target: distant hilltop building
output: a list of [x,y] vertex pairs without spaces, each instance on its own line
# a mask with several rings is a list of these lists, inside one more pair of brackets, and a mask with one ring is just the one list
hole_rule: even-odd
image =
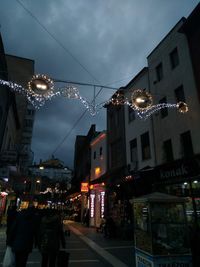
[[52,156],[53,157],[45,161],[43,161],[41,160],[39,164],[34,164],[34,165],[29,167],[29,171],[30,175],[32,175],[36,177],[40,177],[44,179],[45,179],[45,177],[50,179],[53,181],[62,182],[66,182],[69,190],[71,187],[72,170],[68,167],[64,165],[64,162]]

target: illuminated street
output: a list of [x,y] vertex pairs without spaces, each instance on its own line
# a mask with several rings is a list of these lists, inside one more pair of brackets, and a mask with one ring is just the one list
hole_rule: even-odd
[[[116,239],[107,239],[100,233],[96,233],[95,229],[88,228],[80,224],[69,221],[67,229],[71,229],[71,235],[66,237],[66,251],[70,253],[69,264],[70,267],[80,267],[78,266],[87,267],[101,267],[103,266],[108,267],[112,266],[117,267],[134,267],[134,247],[132,241],[128,241]],[[29,257],[27,266],[37,267],[40,266],[41,258],[40,253],[35,248]],[[3,257],[5,250],[5,228],[1,228],[0,233],[0,262],[2,262]]]
[[22,0],[1,0],[0,17],[0,263],[3,267],[14,266],[66,267],[67,263],[72,267],[200,267],[200,61],[200,0],[94,0],[52,0],[44,1]]

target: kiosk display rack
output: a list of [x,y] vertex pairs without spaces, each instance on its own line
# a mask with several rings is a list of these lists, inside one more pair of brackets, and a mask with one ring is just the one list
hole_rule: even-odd
[[189,243],[188,230],[185,209],[185,199],[160,193],[153,193],[142,197],[134,199],[134,213],[135,223],[134,227],[135,237],[135,247],[136,267],[179,267],[192,267],[192,259],[190,251]]

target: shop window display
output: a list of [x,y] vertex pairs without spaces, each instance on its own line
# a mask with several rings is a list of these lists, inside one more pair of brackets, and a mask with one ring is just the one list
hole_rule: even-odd
[[[189,245],[186,226],[185,221],[184,209],[182,204],[167,203],[160,203],[158,204],[151,204],[151,210],[147,204],[138,204],[135,208],[134,215],[135,213],[135,223],[136,245],[137,247],[155,255],[162,255],[182,253],[189,253]],[[150,230],[149,218],[151,215],[151,228]]]
[[146,251],[150,253],[152,253],[151,236],[150,230],[149,227],[149,216],[148,205],[141,203],[140,204],[136,204],[138,205],[134,207],[135,227],[135,242],[137,247]]
[[[194,196],[193,197],[196,207],[196,216],[198,220],[199,226],[200,224],[200,183],[198,180],[194,180],[190,182],[192,183],[187,182],[183,182],[178,184],[164,185],[160,186],[160,191],[164,193],[169,193],[167,194],[175,195],[180,197],[184,197],[186,200],[185,207],[186,205],[186,212],[188,224],[193,225],[195,219],[194,208],[194,204],[192,200],[192,196]],[[192,195],[191,196],[191,191],[192,193]]]
[[151,205],[152,210],[151,214],[152,218],[152,238],[154,254],[159,255],[173,254],[182,253],[189,253],[189,244],[187,235],[187,231],[185,222],[183,204],[178,204],[174,205],[174,203],[160,203],[160,206],[153,204]]
[[185,200],[186,199],[170,195],[157,192],[135,199],[134,200],[134,218],[135,222],[134,226],[135,238],[135,252],[136,266],[146,266],[158,267],[161,266],[192,266],[192,260],[190,247],[189,243],[188,228],[185,209]]

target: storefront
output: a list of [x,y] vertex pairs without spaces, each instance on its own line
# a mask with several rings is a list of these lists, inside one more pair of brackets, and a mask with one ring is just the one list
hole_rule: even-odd
[[100,225],[104,219],[105,217],[105,185],[102,181],[102,183],[90,185],[90,193],[89,206],[90,214],[89,225],[93,227],[100,227]]
[[189,224],[196,220],[200,221],[200,156],[198,155],[193,158],[185,160],[179,160],[163,165],[161,165],[155,168],[155,181],[153,190],[181,197],[187,197],[186,208],[186,212]]

